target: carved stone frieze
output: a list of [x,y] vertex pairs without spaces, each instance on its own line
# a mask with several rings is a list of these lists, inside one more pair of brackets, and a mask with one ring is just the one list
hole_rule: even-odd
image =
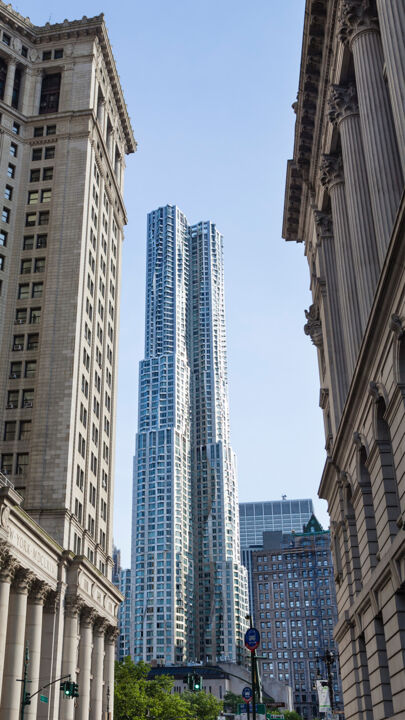
[[320,168],[320,176],[319,176],[321,184],[329,190],[335,184],[344,182],[343,165],[342,158],[340,155],[324,154],[321,161]]
[[355,85],[352,83],[348,85],[332,85],[331,88],[328,101],[329,110],[328,115],[329,121],[336,126],[345,118],[351,115],[357,115],[359,111],[357,94]]
[[319,309],[318,305],[315,303],[310,306],[309,310],[304,310],[307,321],[304,327],[304,331],[306,335],[310,336],[312,342],[316,347],[321,348],[323,345],[322,326],[320,318]]
[[341,6],[339,18],[338,35],[342,43],[346,44],[350,44],[353,40],[360,32],[369,31],[379,31],[379,26],[375,0],[343,0]]

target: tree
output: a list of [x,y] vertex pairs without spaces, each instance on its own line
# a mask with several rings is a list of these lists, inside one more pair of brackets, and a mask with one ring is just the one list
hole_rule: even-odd
[[162,675],[150,680],[147,679],[150,670],[149,666],[142,662],[136,665],[128,656],[122,663],[116,663],[115,676],[114,709],[116,720],[191,720],[190,708],[186,701],[179,695],[171,693],[173,685],[173,679],[168,676]]
[[217,700],[213,695],[205,693],[203,690],[196,693],[185,692],[182,697],[183,697],[187,703],[190,709],[192,718],[197,718],[197,720],[216,720],[223,708],[223,703]]
[[239,703],[243,703],[245,702],[242,696],[231,692],[232,691],[226,691],[224,698],[224,708],[229,710],[230,712],[235,713],[237,712]]
[[284,720],[303,720],[302,716],[295,711],[286,711],[284,714]]

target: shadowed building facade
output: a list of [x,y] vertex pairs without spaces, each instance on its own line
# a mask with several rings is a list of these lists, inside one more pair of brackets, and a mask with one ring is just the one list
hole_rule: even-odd
[[320,380],[320,403],[324,418],[327,457],[318,494],[328,500],[338,608],[335,636],[339,647],[346,719],[373,720],[403,717],[405,702],[404,638],[405,634],[405,450],[405,303],[404,282],[405,252],[404,224],[405,116],[404,3],[393,0],[307,0],[298,97],[293,106],[296,113],[294,156],[288,163],[283,232],[284,239],[302,243],[309,264],[312,302],[306,313],[305,331],[317,349]]
[[28,674],[30,694],[53,679],[70,673],[72,681],[80,683],[78,701],[62,699],[58,684],[47,689],[48,703],[38,702],[38,695],[25,710],[25,718],[99,719],[112,706],[115,640],[118,608],[122,596],[111,583],[114,443],[121,250],[126,216],[123,201],[124,156],[136,148],[103,16],[38,27],[0,1],[0,176],[2,204],[0,233],[0,720],[16,720],[20,711],[23,658],[26,644],[30,651]]

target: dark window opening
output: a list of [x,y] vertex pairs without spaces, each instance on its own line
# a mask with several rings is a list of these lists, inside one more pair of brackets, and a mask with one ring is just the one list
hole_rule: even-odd
[[7,65],[4,60],[0,58],[0,99],[3,100],[6,80],[7,74]]
[[12,107],[17,108],[18,108],[19,97],[21,84],[21,76],[22,78],[21,70],[17,68],[15,72],[15,75],[12,96]]
[[61,79],[61,73],[48,74],[43,78],[42,85],[40,102],[39,113],[41,114],[53,112],[58,112]]

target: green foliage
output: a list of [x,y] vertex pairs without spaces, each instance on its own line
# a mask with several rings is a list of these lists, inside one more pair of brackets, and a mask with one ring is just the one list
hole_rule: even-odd
[[213,696],[202,691],[197,693],[186,692],[181,695],[172,693],[174,679],[167,675],[159,675],[151,680],[147,680],[150,667],[141,661],[136,665],[128,656],[124,661],[115,665],[115,683],[114,704],[115,720],[216,720],[222,709],[222,704]]
[[224,697],[224,708],[228,710],[233,713],[237,712],[239,703],[244,703],[245,701],[241,695],[237,695],[229,691],[227,691]]
[[302,716],[295,711],[286,711],[284,714],[284,720],[303,720]]

